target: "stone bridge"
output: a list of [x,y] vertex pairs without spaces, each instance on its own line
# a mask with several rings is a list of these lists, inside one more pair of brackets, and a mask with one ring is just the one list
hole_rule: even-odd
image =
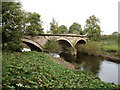
[[60,43],[67,45],[73,48],[77,47],[76,46],[76,45],[86,43],[87,42],[87,38],[84,36],[72,35],[74,34],[70,35],[71,34],[65,35],[60,35],[46,34],[41,34],[38,36],[26,36],[26,37],[22,39],[23,43],[27,44],[30,48],[31,50],[42,51],[43,51],[45,43],[48,41],[46,40],[54,39]]

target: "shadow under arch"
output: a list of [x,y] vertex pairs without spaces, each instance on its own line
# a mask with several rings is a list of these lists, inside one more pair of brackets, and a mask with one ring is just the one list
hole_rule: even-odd
[[88,43],[87,42],[87,41],[83,39],[79,39],[79,41],[78,39],[75,45],[76,50],[77,48],[77,46],[84,44]]
[[31,51],[36,51],[40,52],[43,51],[43,48],[37,43],[31,40],[27,39],[22,39],[22,42],[26,44],[26,45],[30,47]]
[[87,43],[87,41],[83,39],[79,39],[78,41],[77,39],[75,46],[78,44],[83,44]]
[[62,48],[62,53],[70,53],[73,48],[73,46],[70,42],[69,40],[62,38],[58,39],[57,40],[57,41],[60,45]]
[[60,43],[58,44],[65,44],[70,47],[74,47],[73,46],[69,40],[64,38],[60,38],[56,40]]

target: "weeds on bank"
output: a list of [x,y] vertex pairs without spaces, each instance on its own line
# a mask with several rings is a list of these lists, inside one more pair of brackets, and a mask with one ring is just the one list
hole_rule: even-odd
[[99,43],[98,42],[90,41],[85,44],[82,44],[77,46],[77,51],[80,52],[87,53],[85,54],[92,55],[97,55],[101,54],[101,48]]
[[31,51],[33,52],[16,53],[18,52],[12,53],[4,53],[3,51],[3,60],[2,58],[3,66],[3,78],[2,76],[3,84],[3,88],[40,88],[118,88],[118,86],[113,84],[103,82],[94,76],[83,71],[77,71],[71,70],[66,68],[61,65],[56,64],[55,62],[48,57],[45,53],[35,52]]

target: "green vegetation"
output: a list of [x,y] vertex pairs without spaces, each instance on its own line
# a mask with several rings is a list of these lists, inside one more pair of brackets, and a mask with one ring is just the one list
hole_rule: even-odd
[[97,56],[101,54],[102,54],[115,57],[119,57],[120,51],[120,49],[118,48],[120,44],[118,43],[119,41],[120,36],[118,35],[104,35],[106,36],[101,36],[101,40],[97,41],[90,41],[85,44],[79,45],[77,47],[78,52],[82,52],[90,55],[97,55]]
[[58,24],[58,21],[57,23],[53,17],[52,23],[51,21],[50,24],[50,31],[48,32],[55,34],[59,34],[60,32]]
[[101,54],[101,48],[99,43],[92,41],[87,42],[86,44],[82,44],[77,46],[77,51],[80,52],[85,53],[89,55],[97,55]]
[[101,41],[99,41],[101,44],[102,53],[105,54],[112,56],[119,56],[120,52],[119,47],[118,49],[119,43],[118,42],[120,41],[118,41],[120,37],[119,35],[109,35],[107,36],[103,36],[101,37]]
[[65,25],[61,25],[60,27],[59,25],[60,34],[67,34],[68,32],[68,30],[66,26]]
[[32,51],[33,52],[28,52],[20,53],[16,52],[12,53],[3,52],[3,59],[2,57],[3,69],[2,67],[3,74],[2,81],[3,79],[2,85],[3,83],[3,88],[14,88],[18,89],[27,88],[44,88],[42,89],[51,88],[103,88],[109,89],[107,88],[118,88],[118,86],[113,84],[107,83],[101,81],[96,77],[88,73],[81,71],[77,71],[68,69],[65,67],[61,65],[56,64],[53,60],[51,60],[49,56],[44,53],[43,53]]
[[[55,63],[51,60],[49,56],[44,53],[32,52],[26,52],[22,53],[18,52],[9,53],[8,51],[20,51],[21,49],[20,45],[21,39],[25,35],[38,35],[42,33],[43,33],[42,22],[40,19],[41,16],[37,13],[32,13],[21,10],[21,3],[19,2],[3,2],[2,5],[2,16],[0,13],[0,18],[2,18],[2,22],[0,19],[0,29],[2,25],[2,32],[0,30],[0,33],[2,33],[2,45],[3,50],[5,50],[8,52],[3,52],[2,65],[3,63],[2,73],[3,77],[2,78],[3,82],[2,83],[4,88],[118,88],[118,86],[113,84],[107,83],[101,81],[96,77],[90,74],[83,71],[77,71],[68,69],[62,66]],[[80,24],[76,23],[74,23],[70,26],[69,31],[65,25],[58,26],[58,22],[57,22],[53,19],[54,20],[50,23],[51,27],[50,26],[51,33],[56,34],[72,33],[76,33],[83,34],[82,29]],[[97,19],[94,15],[87,19],[86,22],[85,31],[88,36],[89,37],[94,40],[97,40],[100,36],[100,31],[101,33],[100,26],[97,24],[99,23],[99,19]],[[98,44],[94,42],[88,42],[85,46],[81,45],[79,51],[86,52],[91,55],[92,54],[98,54],[100,53],[100,49]],[[54,40],[48,40],[46,44],[45,45],[45,51],[50,52],[57,52],[61,51],[61,48],[59,44]],[[118,48],[113,45],[109,46],[103,40],[102,47],[103,50],[107,52],[111,50],[111,46],[116,53]],[[70,49],[69,47],[67,48],[63,46],[64,51],[71,52],[73,48]]]
[[83,34],[82,28],[80,24],[75,22],[75,23],[72,24],[69,28],[69,33],[76,34],[84,35]]
[[[22,22],[23,24],[23,16],[24,18],[23,13],[21,10],[21,3],[17,2],[3,2],[2,5],[2,37],[3,41],[2,39],[3,49],[5,49],[15,51],[20,51],[20,47],[21,49],[20,45],[19,47],[20,39],[23,35],[23,30],[22,32],[23,27]],[[14,46],[14,50],[13,48]]]
[[95,41],[99,40],[101,35],[101,29],[99,24],[100,22],[100,20],[93,15],[89,17],[90,18],[86,20],[86,23],[84,31],[90,39],[94,40]]
[[109,52],[109,51],[118,52],[118,45],[112,44],[114,45],[108,44],[102,44],[101,47],[104,51]]
[[59,26],[58,23],[58,21],[57,23],[53,17],[52,23],[51,21],[50,24],[50,31],[46,31],[49,33],[56,34],[64,34],[68,33],[68,30],[66,26],[64,25]]
[[47,40],[46,44],[44,46],[44,50],[45,52],[54,53],[62,53],[60,52],[67,53],[71,53],[71,55],[74,51],[74,48],[73,48],[67,44],[65,42],[63,46],[63,42],[61,43],[60,41],[56,41],[56,39],[50,39],[48,40]]
[[[37,35],[41,33],[43,33],[43,29],[41,24],[40,15],[36,13],[32,13],[23,11],[21,8],[21,3],[19,2],[3,2],[2,5],[2,16],[1,18],[1,13],[0,16],[1,19],[2,17],[2,21],[0,21],[0,29],[2,25],[2,42],[3,50],[10,51],[21,51],[21,48],[19,44],[21,43],[21,38],[25,36],[23,35],[29,35],[27,34],[33,35]],[[0,32],[1,34],[1,30]]]
[[59,26],[58,23],[58,21],[57,23],[53,17],[52,23],[51,21],[50,23],[50,31],[47,31],[47,33],[58,34],[68,34],[66,33],[75,34],[82,35],[86,35],[92,40],[96,41],[100,39],[101,34],[101,30],[100,25],[99,26],[100,20],[95,16],[93,15],[89,17],[90,18],[86,20],[86,24],[84,30],[82,30],[82,28],[80,24],[75,22],[69,27],[69,31],[65,25],[63,25]]
[[32,36],[37,35],[38,35],[42,33],[44,33],[43,30],[42,25],[42,21],[40,19],[41,16],[37,13],[33,12],[35,13],[27,12],[25,14],[25,29],[24,27],[25,31],[24,29],[25,33],[25,34],[30,35],[34,35]]
[[43,50],[50,53],[57,53],[61,52],[61,47],[58,42],[54,39],[49,39],[51,40],[48,40],[44,46],[45,49]]

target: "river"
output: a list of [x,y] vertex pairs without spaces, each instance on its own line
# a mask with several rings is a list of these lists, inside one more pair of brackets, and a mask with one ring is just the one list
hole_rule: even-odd
[[91,72],[95,75],[99,77],[102,81],[112,83],[116,83],[114,84],[120,85],[120,79],[119,81],[120,75],[119,77],[120,73],[120,63],[113,62],[106,59],[94,56],[91,56],[82,54],[78,54],[77,57],[67,54],[60,54],[60,57],[65,59],[65,60],[70,62],[74,65],[77,70],[83,70],[87,72]]
[[[87,72],[91,72],[95,75],[99,77],[102,81],[112,83],[116,83],[114,84],[120,85],[120,63],[110,61],[106,59],[94,56],[92,56],[81,54],[76,55],[78,56],[73,56],[69,54],[65,54],[64,52],[64,54],[60,54],[60,55],[54,53],[54,54],[52,53],[51,55],[57,58],[62,58],[66,61],[71,62],[72,66],[73,64],[74,66],[77,70],[83,70]],[[30,51],[30,49],[25,49],[24,47],[23,51]]]

